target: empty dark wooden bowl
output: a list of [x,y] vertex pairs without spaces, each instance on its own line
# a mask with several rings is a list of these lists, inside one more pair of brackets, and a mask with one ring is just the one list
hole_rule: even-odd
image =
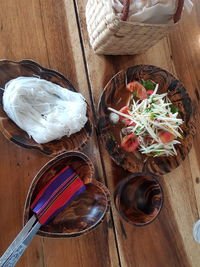
[[[99,104],[99,119],[98,126],[101,137],[101,139],[105,145],[106,149],[114,161],[123,168],[133,173],[144,170],[144,161],[145,163],[145,171],[161,175],[171,171],[181,164],[187,155],[191,147],[194,134],[195,134],[195,126],[193,118],[192,102],[186,90],[181,82],[169,72],[156,66],[146,65],[137,65],[124,70],[123,70],[116,74],[107,84],[101,96]],[[183,140],[180,145],[176,145],[177,155],[168,157],[164,156],[156,157],[150,157],[142,155],[139,151],[131,152],[127,152],[121,149],[120,144],[121,141],[120,136],[120,131],[122,127],[124,127],[122,123],[115,124],[110,121],[109,116],[111,112],[107,109],[110,107],[119,110],[129,102],[130,97],[130,93],[126,88],[126,86],[129,82],[141,80],[141,79],[148,80],[149,79],[160,85],[159,86],[158,94],[167,93],[169,98],[173,104],[173,105],[177,107],[180,115],[184,122],[181,127],[183,131]]]
[[103,221],[110,204],[110,195],[108,189],[101,183],[93,179],[94,171],[93,164],[86,155],[80,152],[72,152],[67,152],[60,155],[48,162],[38,173],[33,180],[28,193],[25,206],[24,219],[25,224],[32,215],[32,212],[30,206],[35,197],[38,193],[48,182],[51,179],[67,165],[69,165],[80,177],[83,181],[87,189],[83,192],[62,211],[47,224],[41,227],[38,234],[47,237],[73,237],[81,235],[93,229]]
[[120,183],[118,185],[114,193],[114,197],[115,205],[117,210],[124,220],[131,224],[135,226],[144,226],[150,223],[157,218],[158,215],[161,210],[163,203],[163,192],[161,187],[159,183],[153,175],[144,173],[137,173],[130,176],[126,179]]
[[[36,143],[33,139],[29,137],[27,133],[18,127],[6,114],[3,109],[2,102],[3,92],[4,91],[0,90],[0,129],[4,136],[8,139],[15,143],[25,148],[31,148],[38,149],[42,152],[52,157],[66,151],[75,150],[80,150],[86,143],[92,132],[91,113],[88,105],[87,114],[88,120],[84,127],[78,132],[74,134],[69,137],[65,136],[59,140],[55,140],[44,144],[40,144]],[[5,84],[10,80],[16,78],[20,76],[37,77],[50,81],[70,90],[75,92],[77,91],[69,81],[61,74],[53,70],[47,69],[32,61],[28,60],[23,60],[18,62],[6,60],[2,60],[0,63],[0,87],[4,88]]]

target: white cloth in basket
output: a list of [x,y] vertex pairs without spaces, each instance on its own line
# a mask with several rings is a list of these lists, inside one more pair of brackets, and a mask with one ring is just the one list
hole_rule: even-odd
[[[146,23],[151,24],[164,24],[173,22],[173,16],[176,12],[178,4],[178,0],[131,0],[130,2],[129,13],[127,21],[136,22]],[[117,15],[121,16],[123,9],[123,0],[110,0],[112,4],[112,6]]]

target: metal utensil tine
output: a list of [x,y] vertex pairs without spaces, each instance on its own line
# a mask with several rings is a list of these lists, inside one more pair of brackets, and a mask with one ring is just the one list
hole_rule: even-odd
[[27,236],[19,245],[13,252],[9,258],[3,263],[2,267],[11,267],[15,266],[15,265],[18,261],[30,243],[35,235],[38,231],[41,225],[39,222],[37,222],[30,231]]
[[16,248],[18,248],[19,245],[24,239],[27,235],[37,219],[35,215],[33,215],[26,224],[7,249],[1,257],[0,260],[0,266],[8,259]]

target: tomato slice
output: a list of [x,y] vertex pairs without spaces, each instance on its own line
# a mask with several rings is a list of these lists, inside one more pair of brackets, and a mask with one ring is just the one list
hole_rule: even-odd
[[139,82],[135,81],[133,82],[131,82],[127,84],[127,89],[132,93],[134,93],[136,90],[137,92],[137,90],[140,86],[141,84]]
[[145,88],[141,85],[141,86],[137,91],[137,97],[143,100],[147,98],[147,92]]
[[130,119],[126,118],[122,120],[125,125],[128,126],[134,126],[137,124],[135,122]]
[[128,90],[132,93],[136,92],[136,96],[141,99],[146,99],[147,97],[147,92],[145,88],[140,83],[136,81],[132,82],[131,82],[127,84],[127,90]]
[[133,132],[132,134],[130,134],[124,137],[121,142],[121,148],[126,151],[128,152],[132,152],[138,147],[139,143],[137,137]]
[[[134,126],[136,125],[135,122],[132,121],[132,120],[122,116],[120,116],[120,120],[127,126]],[[130,108],[128,107],[130,106],[125,106],[121,108],[120,111],[122,113],[129,115]]]
[[160,131],[159,138],[161,139],[162,143],[167,143],[173,141],[176,137],[171,133],[166,131],[162,131],[161,133]]
[[[130,106],[125,106],[123,107],[118,111],[124,114],[129,115],[130,108],[128,107]],[[125,120],[129,120],[129,119],[120,115],[120,120],[124,122]]]
[[[129,115],[130,108],[128,107],[130,106],[126,106],[122,107],[119,111],[119,112]],[[121,115],[121,117],[122,117],[122,116]]]
[[155,90],[147,90],[147,94],[150,95],[152,95],[154,91]]

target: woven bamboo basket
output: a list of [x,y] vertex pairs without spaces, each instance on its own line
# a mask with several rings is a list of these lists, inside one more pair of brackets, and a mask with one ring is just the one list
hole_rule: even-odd
[[86,8],[86,19],[88,32],[91,45],[96,54],[113,55],[128,55],[139,54],[144,52],[154,45],[160,40],[164,37],[173,29],[180,19],[183,7],[184,0],[178,0],[178,7],[173,19],[175,23],[167,24],[147,24],[135,22],[130,22],[126,21],[128,16],[130,0],[124,0],[124,7],[123,12],[121,17],[117,16],[114,11],[111,4],[110,0],[88,0]]

